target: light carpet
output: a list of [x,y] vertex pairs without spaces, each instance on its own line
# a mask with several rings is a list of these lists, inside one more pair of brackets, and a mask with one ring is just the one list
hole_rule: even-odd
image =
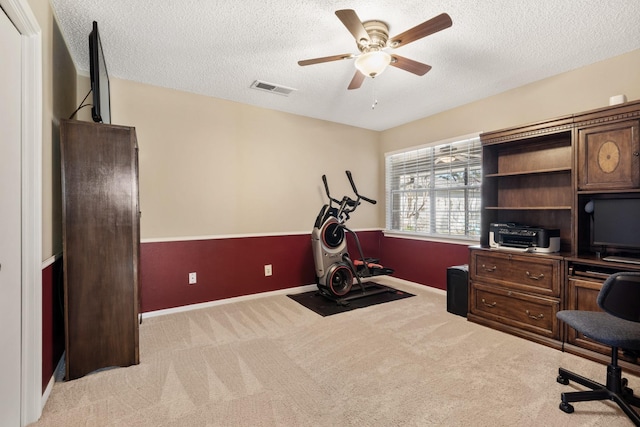
[[[560,392],[578,389],[573,383],[567,387],[555,382],[559,365],[604,383],[606,366],[469,322],[446,311],[446,297],[443,293],[383,276],[376,280],[417,296],[327,317],[320,316],[281,294],[146,319],[140,327],[140,365],[97,372],[77,380],[55,383],[40,420],[32,426],[410,426],[627,426],[633,425],[613,402],[576,402],[573,415],[559,411]],[[637,377],[627,375],[631,387],[640,385]]]

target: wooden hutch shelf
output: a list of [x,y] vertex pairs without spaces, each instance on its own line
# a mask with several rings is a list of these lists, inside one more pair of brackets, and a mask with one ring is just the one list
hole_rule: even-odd
[[527,171],[520,171],[504,173],[500,173],[486,174],[485,176],[486,178],[501,177],[517,176],[522,175],[526,175],[541,174],[552,173],[571,172],[571,168],[567,167],[562,167],[560,168],[554,168],[537,170]]
[[488,206],[484,209],[493,210],[571,210],[571,206],[538,206],[516,207],[492,206]]

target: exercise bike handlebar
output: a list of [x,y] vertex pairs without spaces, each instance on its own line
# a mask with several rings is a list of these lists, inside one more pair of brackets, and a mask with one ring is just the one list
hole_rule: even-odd
[[[367,202],[372,204],[376,204],[378,202],[377,201],[366,197],[359,194],[353,180],[351,172],[347,169],[346,174],[353,190],[358,199],[361,199]],[[327,185],[326,182],[326,178],[325,181],[325,186]],[[328,189],[327,187],[327,191],[328,193]]]
[[338,200],[332,197],[331,197],[327,180],[326,175],[323,174],[322,176],[322,180],[324,185],[326,194],[330,201],[334,201],[333,202],[338,204],[338,206],[341,202]]
[[[331,201],[342,207],[343,210],[346,207],[354,208],[360,202],[352,199],[347,196],[343,197],[343,200],[339,200],[332,197],[330,193],[327,180],[326,175],[322,175],[322,178],[325,189],[326,194],[330,201]],[[366,200],[375,204],[376,202],[369,199]],[[358,195],[362,200],[362,197]]]
[[359,206],[362,200],[372,204],[377,204],[376,200],[368,198],[359,194],[355,185],[352,175],[350,171],[346,171],[346,173],[352,188],[356,196],[356,200],[351,199],[350,197],[345,195],[341,200],[336,199],[330,195],[330,192],[327,180],[326,175],[322,174],[322,179],[326,194],[330,202],[328,206],[331,210],[331,204],[336,203],[339,207],[335,208],[335,215],[342,223],[350,218],[350,214]]

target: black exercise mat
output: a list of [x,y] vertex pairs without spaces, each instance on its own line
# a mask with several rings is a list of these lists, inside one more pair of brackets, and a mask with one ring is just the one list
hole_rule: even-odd
[[[377,284],[373,282],[367,282],[367,291],[378,288],[382,288],[387,289],[387,291],[349,300],[345,305],[330,299],[320,294],[318,290],[311,291],[299,294],[292,294],[286,295],[290,298],[311,310],[324,317],[369,306],[388,302],[414,296],[413,294],[395,289],[391,287]],[[349,298],[363,293],[358,285],[354,285],[349,293],[345,297]]]

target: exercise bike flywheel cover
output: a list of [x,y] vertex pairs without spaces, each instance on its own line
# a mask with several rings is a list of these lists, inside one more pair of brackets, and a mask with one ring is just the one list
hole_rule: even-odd
[[335,248],[339,246],[343,242],[345,235],[344,230],[341,226],[336,219],[331,219],[324,224],[321,235],[323,244],[327,247],[331,248]]
[[353,284],[353,274],[350,267],[344,263],[336,263],[330,267],[326,277],[326,281],[329,289],[328,289],[331,294],[338,297],[346,295],[350,291]]

